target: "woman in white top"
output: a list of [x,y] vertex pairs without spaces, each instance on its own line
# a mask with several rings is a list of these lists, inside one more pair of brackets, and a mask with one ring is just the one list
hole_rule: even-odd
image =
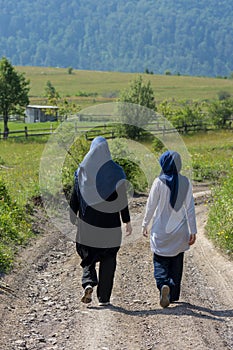
[[188,178],[180,174],[182,164],[180,155],[174,151],[166,151],[159,159],[162,170],[160,176],[156,178],[151,188],[146,207],[146,211],[142,225],[143,236],[148,237],[148,226],[153,216],[150,238],[151,249],[154,254],[153,260],[154,262],[154,275],[157,286],[160,292],[160,306],[167,307],[172,302],[179,301],[183,266],[184,252],[189,249],[189,246],[195,243],[197,229],[194,202],[191,183]]

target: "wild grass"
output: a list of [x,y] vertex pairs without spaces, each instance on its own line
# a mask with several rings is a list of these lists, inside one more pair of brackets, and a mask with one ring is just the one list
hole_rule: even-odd
[[233,198],[232,194],[233,182],[233,158],[230,162],[231,170],[226,177],[222,178],[221,184],[213,189],[213,201],[210,207],[209,215],[207,225],[207,231],[209,236],[215,243],[219,247],[231,258],[233,258]]
[[0,150],[2,165],[0,168],[0,174],[6,185],[10,196],[12,199],[21,205],[25,205],[29,199],[38,193],[39,189],[39,169],[40,159],[44,148],[44,144],[37,141],[33,142],[25,140],[24,142],[10,141],[11,140],[5,141],[2,140],[0,143]]
[[[17,245],[26,242],[30,236],[30,223],[24,215],[26,206],[33,196],[40,195],[39,178],[40,159],[49,136],[31,139],[20,138],[13,140],[0,141],[0,177],[6,187],[12,204],[8,205],[0,198],[1,222],[0,228],[3,227],[3,218],[5,227],[1,234],[9,229],[12,240],[8,240],[4,235],[4,243],[1,236],[0,249],[0,270],[5,271],[12,266]],[[226,131],[183,136],[184,141],[192,157],[193,177],[195,181],[207,181],[215,184],[214,199],[213,204],[210,209],[210,214],[207,227],[209,236],[232,257],[233,251],[232,222],[233,217],[232,188],[233,171],[232,166],[233,134]],[[129,83],[139,75],[135,73],[101,72],[73,70],[73,74],[68,74],[68,69],[44,67],[16,67],[18,71],[25,72],[26,77],[30,79],[30,91],[29,96],[31,104],[46,104],[44,93],[47,82],[51,82],[61,97],[74,101],[83,108],[100,103],[114,101],[122,90],[128,87]],[[220,91],[226,91],[233,95],[233,81],[228,79],[205,78],[199,77],[151,75],[143,74],[143,79],[150,80],[157,101],[168,100],[210,100],[215,99]],[[50,128],[51,123],[39,123],[29,124],[14,122],[9,122],[10,131],[23,130],[26,125],[29,130],[34,130]],[[144,151],[145,157],[139,160],[147,162],[147,151]],[[151,143],[145,143],[148,149],[152,150]],[[22,227],[18,236],[15,227]],[[21,223],[17,221],[15,215],[21,216]],[[82,122],[83,126],[89,127],[88,123]],[[3,130],[3,122],[0,122],[0,129]],[[52,123],[53,129],[59,124]],[[221,187],[215,186],[221,182]],[[67,177],[68,172],[63,171]]]
[[196,134],[182,137],[192,157],[193,177],[195,181],[207,181],[214,183],[219,182],[219,180],[222,176],[227,175],[231,168],[230,162],[231,162],[233,151],[233,135],[232,131],[214,131],[216,132],[200,133]]
[[[40,159],[47,140],[40,141],[40,138],[35,138],[32,143],[29,137],[28,141],[24,139],[3,141],[0,142],[0,163],[5,164],[0,168],[0,172],[8,185],[11,196],[23,203],[32,195],[38,191],[38,180]],[[229,131],[220,131],[218,132],[211,132],[200,134],[196,134],[182,137],[192,157],[193,175],[193,180],[200,181],[218,182],[219,177],[226,175],[230,170],[233,151],[233,134]],[[144,143],[148,148],[152,150],[150,143]],[[13,129],[17,127],[16,123],[11,125]],[[31,125],[38,127],[38,124]]]
[[18,246],[24,244],[32,235],[31,225],[31,221],[27,211],[25,211],[25,208],[17,204],[10,196],[4,182],[0,176],[0,215],[1,219],[0,232],[0,272],[6,272],[12,267],[14,259],[14,255],[17,250]]
[[[20,131],[24,130],[24,127],[27,127],[29,131],[30,130],[51,129],[49,128],[55,129],[59,124],[59,122],[50,122],[32,123],[25,123],[22,121],[9,121],[8,124],[10,131],[15,131],[20,130]],[[3,121],[0,121],[0,130],[4,131],[3,130]]]
[[233,259],[233,198],[232,194],[233,182],[233,135],[232,131],[223,131],[204,134],[199,134],[187,137],[183,137],[189,150],[192,155],[193,165],[194,180],[211,182],[210,188],[212,191],[212,200],[209,207],[209,213],[207,225],[206,227],[208,236],[212,239],[216,246],[221,248],[223,252]]

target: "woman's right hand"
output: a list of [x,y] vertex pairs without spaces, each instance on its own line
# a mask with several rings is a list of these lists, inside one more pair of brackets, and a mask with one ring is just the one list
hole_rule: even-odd
[[125,224],[126,232],[126,234],[127,236],[131,235],[132,231],[132,227],[130,222],[129,222]]
[[196,239],[196,234],[190,234],[189,243],[189,245],[193,245],[195,243]]

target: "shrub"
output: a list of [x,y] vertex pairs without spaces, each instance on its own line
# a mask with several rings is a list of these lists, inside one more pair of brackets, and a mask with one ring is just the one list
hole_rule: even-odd
[[0,179],[0,202],[3,204],[1,205],[6,204],[10,204],[11,201],[5,184],[1,178]]
[[122,158],[119,158],[115,159],[116,163],[120,165],[123,168],[126,175],[128,181],[132,184],[134,191],[139,192],[144,191],[147,187],[148,186],[146,178],[138,163],[136,163],[129,159]]
[[68,67],[68,74],[70,74],[70,76],[73,72],[73,68],[72,67]]
[[158,152],[162,153],[160,152],[165,151],[165,147],[162,141],[156,138],[154,138],[154,140],[152,142],[152,148],[154,152]]
[[231,97],[231,94],[227,91],[222,91],[224,90],[220,91],[219,91],[217,95],[218,95],[218,100],[220,101],[225,100]]
[[4,165],[5,163],[3,159],[2,159],[0,155],[0,165]]
[[[112,140],[112,149],[111,151],[113,160],[123,168],[126,174],[128,181],[132,184],[135,191],[144,191],[148,184],[145,175],[141,169],[139,160],[137,159],[128,151],[124,141],[118,139]],[[67,199],[69,200],[74,183],[74,173],[80,163],[86,154],[89,150],[90,144],[85,138],[79,138],[72,146],[69,151],[66,158],[62,171],[62,175],[63,189]]]
[[135,158],[134,154],[128,150],[127,144],[124,140],[116,139],[112,141],[112,145],[111,150],[113,160],[120,165],[124,169],[127,179],[132,185],[135,191],[143,191],[147,188],[148,184],[144,173],[140,167],[140,163],[139,159]]
[[88,151],[90,146],[90,144],[84,137],[80,137],[73,143],[65,160],[62,170],[62,177],[63,189],[65,194],[68,199],[70,198],[72,187],[73,189],[74,181],[74,173],[76,169],[77,169],[80,162],[81,162]]
[[193,179],[196,181],[217,181],[224,173],[224,169],[223,165],[215,160],[209,160],[205,155],[197,153],[196,152],[193,156],[192,168],[193,170]]

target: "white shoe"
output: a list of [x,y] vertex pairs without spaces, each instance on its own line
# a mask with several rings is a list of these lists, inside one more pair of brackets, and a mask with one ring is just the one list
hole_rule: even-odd
[[164,308],[168,307],[170,303],[170,287],[167,285],[163,285],[161,289],[160,300],[160,305]]
[[99,306],[106,306],[110,305],[110,302],[99,302]]
[[84,290],[84,293],[81,299],[82,302],[86,304],[91,302],[92,301],[92,297],[93,287],[91,285],[87,285]]

